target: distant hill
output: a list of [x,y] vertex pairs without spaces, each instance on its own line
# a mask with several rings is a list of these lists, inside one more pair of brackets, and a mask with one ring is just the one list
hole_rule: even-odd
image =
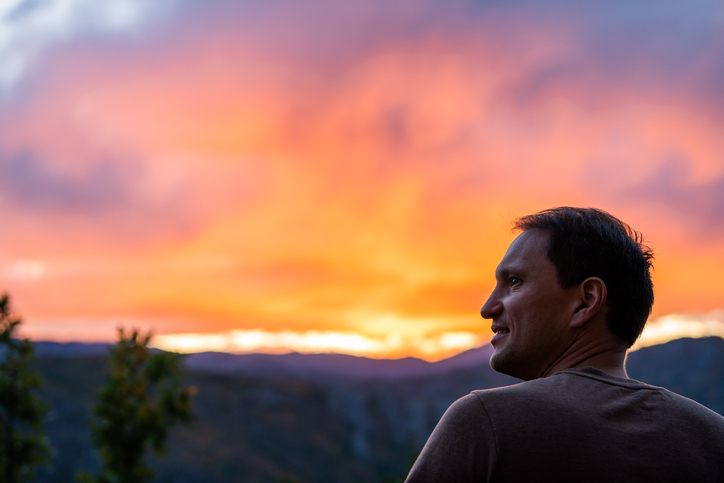
[[[269,356],[261,355],[198,354],[187,357],[187,384],[198,386],[193,426],[173,430],[166,458],[155,462],[159,482],[179,483],[208,482],[278,483],[284,481],[315,483],[401,481],[445,409],[456,399],[475,389],[495,387],[518,382],[491,370],[486,362],[491,352],[488,345],[436,363],[412,359],[382,361],[330,354]],[[44,426],[56,452],[53,456],[54,471],[39,473],[36,482],[72,482],[78,469],[93,470],[99,462],[91,447],[88,425],[95,396],[105,377],[107,346],[38,345],[36,366],[46,382],[40,396],[54,408]],[[683,339],[640,350],[629,356],[628,371],[632,378],[669,388],[724,413],[724,340],[717,338],[702,339]]]
[[[352,380],[398,380],[444,373],[454,370],[487,365],[492,351],[490,344],[479,348],[469,350],[445,360],[434,363],[411,357],[399,359],[373,359],[342,354],[307,354],[293,353],[280,355],[260,354],[234,354],[219,352],[206,352],[190,354],[185,357],[186,366],[194,372],[261,377],[286,378],[295,378],[307,381]],[[35,355],[40,358],[56,357],[61,358],[100,355],[107,355],[110,348],[109,344],[60,343],[52,342],[35,342]]]
[[627,361],[627,370],[630,377],[652,385],[663,387],[701,403],[724,416],[724,339],[717,337],[708,337],[699,339],[683,338],[660,345],[644,348],[630,354]]
[[40,358],[53,357],[77,357],[101,355],[107,355],[111,345],[103,343],[90,343],[70,342],[64,343],[39,341],[33,343],[35,356]]
[[328,381],[333,380],[361,381],[368,380],[400,380],[446,373],[458,369],[486,366],[492,352],[492,347],[487,345],[480,348],[469,350],[448,359],[434,363],[411,357],[400,359],[373,359],[341,354],[304,354],[294,353],[282,355],[254,354],[234,354],[210,352],[189,355],[186,360],[187,367],[191,370],[197,372],[264,377],[298,378],[304,380]]

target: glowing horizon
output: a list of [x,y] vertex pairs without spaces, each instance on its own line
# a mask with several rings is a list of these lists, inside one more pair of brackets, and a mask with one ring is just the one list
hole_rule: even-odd
[[[404,336],[394,333],[376,337],[353,332],[315,330],[303,332],[286,331],[272,332],[257,329],[245,330],[234,330],[216,333],[188,333],[154,334],[151,321],[135,321],[135,325],[121,324],[113,319],[95,321],[96,327],[100,326],[100,331],[81,334],[71,326],[44,339],[53,342],[115,342],[110,330],[123,327],[152,333],[151,347],[181,353],[212,352],[284,354],[293,352],[310,354],[317,353],[338,353],[375,358],[393,359],[413,356],[432,362],[448,358],[463,352],[489,343],[490,334],[483,328],[480,333],[470,332],[448,332],[433,336],[423,336],[419,334],[408,334]],[[724,311],[718,310],[705,314],[671,314],[649,321],[642,335],[632,347],[632,351],[682,338],[724,337]],[[36,331],[23,328],[22,334],[35,339]],[[39,330],[37,334],[49,334],[47,330]],[[81,322],[80,328],[89,325]]]

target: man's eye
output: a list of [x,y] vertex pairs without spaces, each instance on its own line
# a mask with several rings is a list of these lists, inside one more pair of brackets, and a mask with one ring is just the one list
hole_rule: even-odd
[[522,282],[522,280],[518,278],[514,277],[513,276],[510,280],[510,284],[511,286],[516,285]]

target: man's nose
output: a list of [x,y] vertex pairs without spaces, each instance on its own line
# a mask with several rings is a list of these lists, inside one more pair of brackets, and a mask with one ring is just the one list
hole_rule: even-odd
[[503,307],[500,301],[496,296],[496,291],[493,291],[488,299],[483,306],[480,311],[481,316],[486,319],[490,319],[497,315],[501,313]]

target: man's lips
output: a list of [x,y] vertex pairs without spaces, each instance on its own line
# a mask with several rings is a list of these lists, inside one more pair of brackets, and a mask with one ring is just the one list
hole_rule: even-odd
[[510,331],[507,327],[501,324],[494,323],[491,328],[495,335],[491,340],[491,343],[500,339],[508,335]]

